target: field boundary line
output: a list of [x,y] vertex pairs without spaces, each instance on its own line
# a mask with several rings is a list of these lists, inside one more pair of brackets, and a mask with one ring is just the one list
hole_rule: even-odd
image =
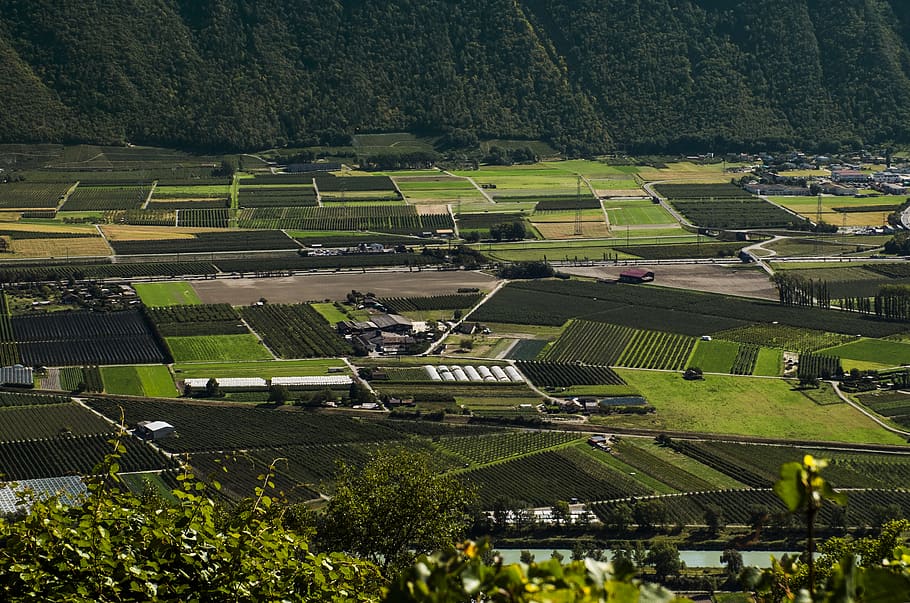
[[486,201],[492,204],[496,204],[492,197],[481,187],[477,183],[473,178],[465,176],[459,176],[454,174],[447,170],[443,170],[443,173],[447,175],[452,177],[461,179],[466,180],[471,183],[478,192],[484,197]]

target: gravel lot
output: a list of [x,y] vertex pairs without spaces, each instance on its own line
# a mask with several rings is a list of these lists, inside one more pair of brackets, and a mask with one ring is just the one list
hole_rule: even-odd
[[308,301],[343,300],[350,291],[372,292],[379,296],[398,297],[425,296],[454,293],[461,287],[476,287],[486,291],[492,289],[499,280],[494,277],[480,272],[423,270],[419,272],[396,272],[315,274],[276,278],[253,278],[221,279],[191,282],[203,303],[229,303],[233,305],[251,304],[264,297],[271,303],[298,303]]

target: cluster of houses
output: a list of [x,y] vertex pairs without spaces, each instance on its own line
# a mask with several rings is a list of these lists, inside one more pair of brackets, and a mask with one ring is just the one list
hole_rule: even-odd
[[384,313],[374,313],[366,321],[348,320],[337,322],[336,327],[338,332],[351,342],[355,347],[370,353],[379,353],[389,355],[405,354],[411,352],[418,342],[414,335],[420,332],[426,332],[426,323],[415,323],[409,319],[398,314]]

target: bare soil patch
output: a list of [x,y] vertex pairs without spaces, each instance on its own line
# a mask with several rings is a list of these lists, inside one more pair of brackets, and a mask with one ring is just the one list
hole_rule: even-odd
[[[637,265],[636,267],[654,271],[655,277],[654,284],[661,286],[764,299],[777,300],[779,295],[765,272],[754,268],[705,264],[656,264],[646,265]],[[626,266],[619,265],[599,267],[572,267],[560,268],[560,271],[581,276],[609,279],[617,279]]]
[[308,301],[343,300],[350,291],[372,292],[381,297],[400,297],[425,296],[455,293],[462,287],[476,287],[484,291],[490,291],[499,280],[495,277],[479,272],[455,271],[424,271],[416,272],[390,272],[315,274],[276,278],[221,279],[195,282],[191,283],[203,303],[229,303],[233,305],[251,304],[265,297],[270,303],[299,303]]

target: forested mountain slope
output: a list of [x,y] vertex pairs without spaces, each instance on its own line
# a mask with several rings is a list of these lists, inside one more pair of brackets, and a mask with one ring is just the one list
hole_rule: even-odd
[[0,139],[7,141],[123,141],[182,146],[247,149],[289,143],[332,142],[355,132],[404,130],[434,134],[462,128],[483,137],[543,138],[572,152],[622,147],[632,151],[732,149],[792,144],[811,148],[910,140],[910,6],[902,0],[422,0],[0,0]]

